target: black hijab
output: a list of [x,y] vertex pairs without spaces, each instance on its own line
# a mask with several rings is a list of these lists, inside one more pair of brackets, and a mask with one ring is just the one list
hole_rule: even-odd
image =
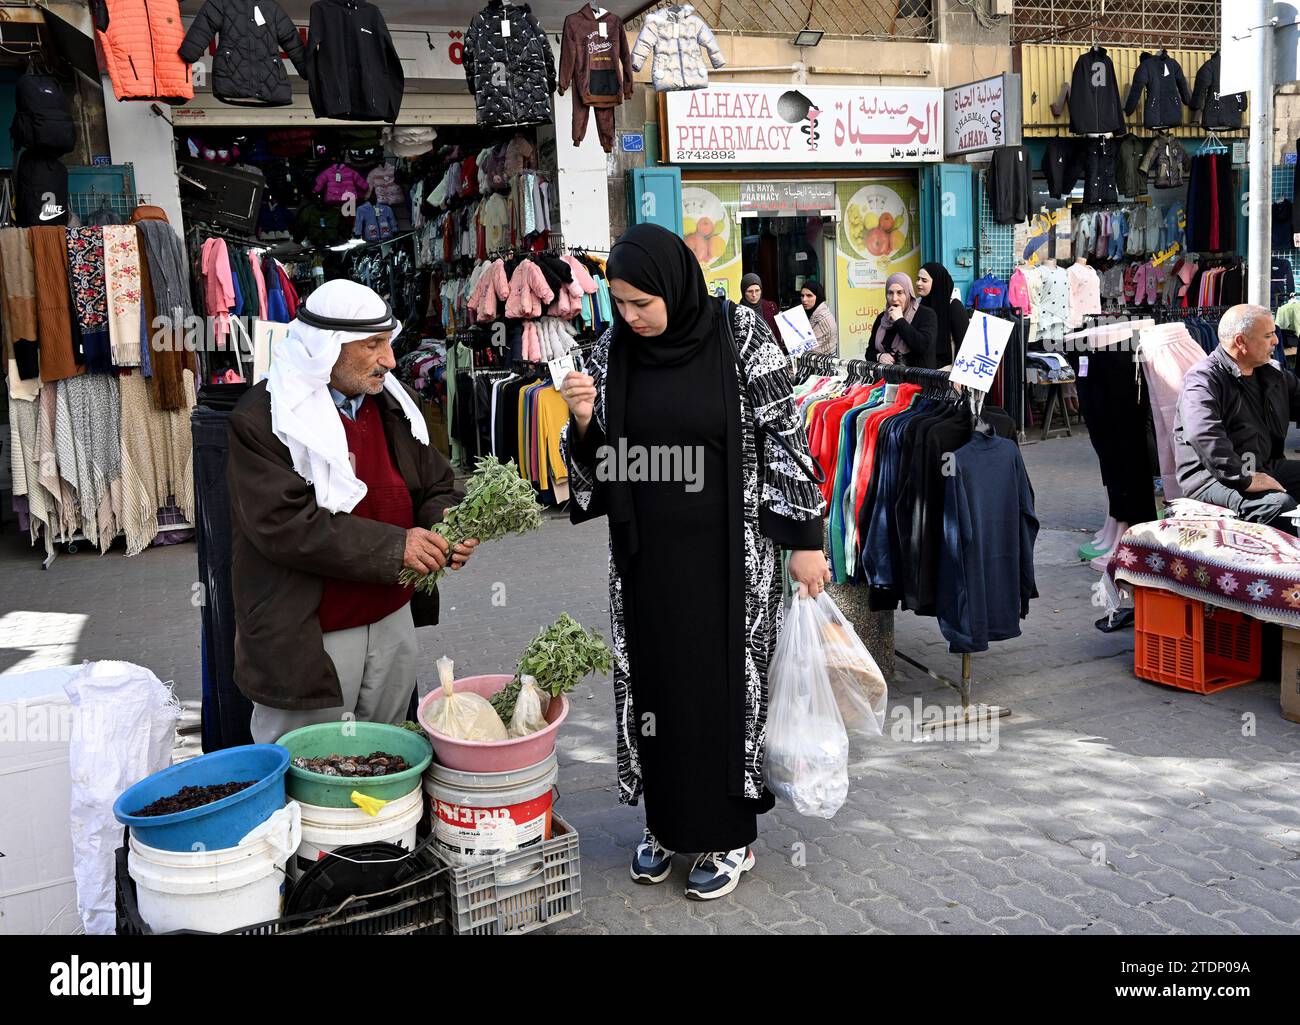
[[825,301],[825,287],[821,282],[815,281],[806,281],[802,288],[812,292],[816,298],[816,301],[813,308],[806,312],[811,316]]
[[714,309],[699,262],[679,236],[657,225],[641,224],[631,228],[618,239],[609,256],[606,274],[608,280],[621,279],[641,291],[664,298],[669,319],[664,333],[653,337],[642,336],[629,329],[615,305],[614,314],[616,345],[623,346],[642,364],[658,366],[678,365],[691,359],[705,343],[715,338]]
[[937,352],[943,351],[947,347],[952,345],[950,317],[953,294],[955,285],[950,274],[942,264],[935,262],[929,262],[922,265],[922,269],[930,276],[932,283],[929,293],[921,299],[921,304],[934,312],[938,320],[938,330],[936,336]]

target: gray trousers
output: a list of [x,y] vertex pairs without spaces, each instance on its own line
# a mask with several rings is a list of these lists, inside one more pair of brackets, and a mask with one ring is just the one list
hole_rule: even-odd
[[371,625],[330,632],[323,634],[324,648],[335,666],[343,694],[343,704],[337,707],[301,710],[286,710],[255,703],[251,721],[251,733],[255,743],[273,743],[286,733],[303,726],[341,721],[348,717],[356,721],[397,723],[405,720],[410,698],[416,684],[416,666],[419,650],[410,604]]
[[1283,518],[1283,514],[1296,509],[1300,498],[1300,460],[1283,459],[1261,469],[1274,478],[1287,490],[1280,492],[1241,493],[1217,483],[1210,484],[1192,497],[1196,500],[1228,508],[1239,518],[1247,521],[1267,524],[1287,533],[1296,534],[1296,528],[1291,518]]

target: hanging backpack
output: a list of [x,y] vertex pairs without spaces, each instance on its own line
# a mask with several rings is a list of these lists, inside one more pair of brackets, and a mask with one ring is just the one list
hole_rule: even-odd
[[29,71],[18,80],[15,91],[16,113],[9,129],[16,148],[38,150],[50,156],[58,156],[71,152],[76,145],[76,130],[69,99],[55,76]]
[[20,154],[14,176],[14,202],[17,224],[21,227],[67,225],[69,218],[68,170],[57,158],[29,149]]

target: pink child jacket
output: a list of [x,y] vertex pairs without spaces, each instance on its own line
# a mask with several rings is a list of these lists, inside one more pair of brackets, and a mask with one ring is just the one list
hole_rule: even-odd
[[506,303],[505,316],[511,318],[535,318],[541,316],[545,304],[550,303],[555,297],[539,267],[532,260],[524,259],[520,263],[510,280],[509,297]]

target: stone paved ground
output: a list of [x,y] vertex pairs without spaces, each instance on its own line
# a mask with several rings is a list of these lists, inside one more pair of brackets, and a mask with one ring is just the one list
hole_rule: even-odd
[[[784,806],[762,820],[757,867],[730,898],[706,906],[689,903],[680,894],[689,862],[680,857],[671,881],[658,887],[635,887],[627,877],[628,852],[641,833],[640,812],[615,803],[610,689],[604,681],[580,687],[560,742],[560,812],[581,831],[584,915],[554,928],[565,932],[1238,933],[1300,933],[1300,727],[1280,719],[1278,683],[1259,682],[1206,698],[1138,681],[1132,676],[1132,631],[1106,636],[1093,629],[1092,571],[1074,560],[1073,549],[1101,520],[1106,505],[1088,440],[1080,436],[1025,447],[1043,526],[1036,559],[1040,593],[1020,638],[975,659],[975,699],[1011,707],[993,743],[876,741],[856,744],[849,801],[832,822],[803,818]],[[87,658],[122,658],[146,664],[191,700],[199,696],[197,614],[191,602],[196,562],[191,544],[129,558],[81,554],[61,558],[48,573],[15,534],[0,535],[0,671]],[[532,633],[563,611],[607,633],[603,525],[554,520],[537,534],[484,547],[470,570],[445,585],[443,626],[422,632],[427,687],[438,655],[451,654],[462,673],[508,671]],[[960,672],[933,620],[898,614],[897,649],[951,677]],[[944,686],[901,662],[891,689],[891,710],[951,700]],[[504,585],[505,607],[492,604],[493,584]]]

